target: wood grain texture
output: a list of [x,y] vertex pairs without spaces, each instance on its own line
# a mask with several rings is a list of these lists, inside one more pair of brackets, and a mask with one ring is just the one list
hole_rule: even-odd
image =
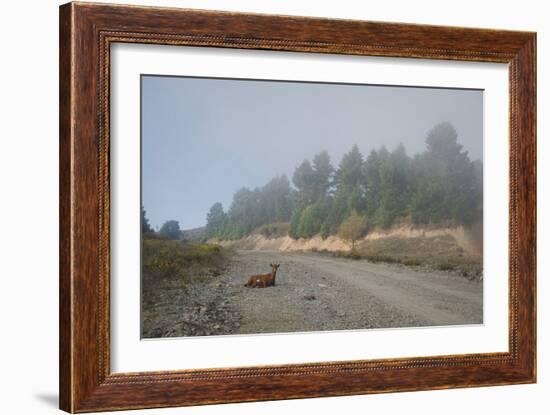
[[[536,373],[535,291],[536,247],[536,168],[536,37],[534,33],[325,19],[79,3],[70,3],[60,8],[60,407],[69,412],[79,412],[326,396],[535,382]],[[510,311],[509,352],[421,358],[314,363],[275,366],[119,374],[110,372],[109,313],[109,266],[110,260],[109,223],[109,89],[110,45],[116,42],[141,43],[277,50],[314,53],[328,53],[509,63],[510,72]]]
[[72,95],[71,81],[72,27],[70,8],[66,7],[60,9],[59,70],[59,101],[60,105],[59,124],[60,143],[59,166],[60,173],[59,180],[60,197],[59,202],[59,235],[60,249],[59,268],[60,272],[59,295],[59,347],[60,351],[59,372],[64,378],[60,383],[60,390],[59,397],[60,407],[67,410],[72,410],[72,397],[73,371],[71,366],[72,358],[72,345],[71,340],[72,336],[71,305],[72,292],[71,285],[71,255],[72,249],[70,233],[71,216],[71,144],[72,136],[71,121],[73,117],[71,109]]

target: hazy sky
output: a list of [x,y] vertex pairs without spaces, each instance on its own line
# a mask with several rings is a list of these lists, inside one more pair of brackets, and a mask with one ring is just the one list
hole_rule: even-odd
[[150,222],[155,227],[170,219],[178,220],[182,229],[204,226],[207,210],[219,200],[227,211],[235,191],[244,186],[251,188],[263,185],[276,175],[286,174],[290,180],[294,170],[305,158],[310,159],[319,151],[327,150],[335,167],[353,144],[357,144],[364,156],[384,144],[390,151],[401,141],[410,155],[423,151],[427,132],[436,124],[443,121],[451,121],[458,133],[458,139],[473,159],[483,159],[483,91],[447,89],[239,80],[174,77],[142,76],[142,199]]

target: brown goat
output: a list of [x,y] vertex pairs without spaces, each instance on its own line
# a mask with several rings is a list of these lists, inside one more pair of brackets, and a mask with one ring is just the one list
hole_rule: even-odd
[[243,286],[250,288],[265,288],[269,286],[274,286],[275,282],[276,274],[280,264],[270,264],[272,269],[271,273],[267,274],[253,275],[249,277],[248,282]]

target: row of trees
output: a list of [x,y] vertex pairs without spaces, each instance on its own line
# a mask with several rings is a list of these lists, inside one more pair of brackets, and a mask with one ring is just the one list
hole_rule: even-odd
[[208,237],[218,237],[224,239],[237,239],[252,232],[256,228],[264,224],[283,222],[288,222],[292,213],[293,207],[294,192],[291,188],[288,178],[284,175],[275,178],[268,182],[264,187],[251,190],[243,187],[234,194],[232,204],[228,212],[224,212],[222,205],[218,202],[213,205],[207,215],[206,233]]
[[[286,175],[276,177],[260,188],[251,189],[242,188],[235,193],[229,210],[225,212],[221,203],[215,203],[208,212],[205,236],[223,239],[238,239],[248,234],[261,225],[279,223],[289,223],[289,235],[294,238],[309,238],[319,233],[324,237],[337,234],[350,241],[366,232],[368,226],[389,227],[401,218],[417,224],[469,225],[482,219],[483,197],[482,162],[471,161],[467,153],[458,142],[457,132],[449,122],[436,125],[427,135],[425,151],[410,157],[406,154],[405,147],[401,144],[390,152],[384,147],[372,151],[365,159],[356,145],[343,157],[336,169],[332,164],[329,154],[323,151],[314,156],[312,161],[305,160],[296,168],[292,177],[292,186]],[[178,222],[172,220],[164,223],[158,233],[169,239],[178,239],[181,235]],[[142,230],[144,234],[152,231],[142,207]]]
[[206,236],[226,239],[237,239],[248,234],[260,225],[278,222],[290,222],[289,233],[292,238],[308,238],[320,233],[323,237],[339,233],[343,223],[353,215],[359,216],[351,222],[361,224],[364,233],[367,225],[387,228],[404,217],[416,224],[438,224],[469,225],[482,219],[482,162],[471,161],[468,154],[458,142],[457,132],[450,123],[442,123],[434,127],[427,135],[425,151],[409,158],[402,143],[390,152],[384,147],[373,151],[365,158],[356,145],[344,155],[337,169],[333,167],[328,153],[323,151],[313,157],[312,161],[306,160],[296,168],[292,177],[293,188],[286,176],[276,177],[263,187],[254,189],[242,188],[236,192],[229,210],[225,213],[221,203],[215,203],[207,214]]
[[141,208],[141,220],[142,234],[145,239],[156,238],[156,234],[166,239],[175,240],[181,239],[182,234],[180,229],[179,222],[175,220],[169,220],[163,223],[157,234],[153,229],[146,215],[146,212],[143,206]]

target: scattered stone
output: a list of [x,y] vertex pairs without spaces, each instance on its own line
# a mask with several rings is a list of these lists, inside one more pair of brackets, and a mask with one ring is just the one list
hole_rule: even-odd
[[[359,284],[364,275],[356,269],[343,270],[342,278],[337,277],[339,262],[345,265],[343,259],[334,259],[331,272],[325,272],[324,268],[307,259],[307,253],[299,260],[288,259],[298,254],[244,251],[237,254],[230,267],[216,278],[210,277],[185,285],[173,283],[162,286],[149,295],[143,314],[143,337],[171,337],[261,333],[276,333],[302,331],[337,330],[417,326],[430,325],[427,321],[417,315],[413,316],[399,306],[395,306],[357,284],[351,285],[346,279],[352,279]],[[248,289],[243,286],[248,275],[266,272],[266,266],[272,261],[281,262],[281,275],[277,277],[277,286],[259,289]],[[390,265],[364,265],[389,272],[409,272],[407,268]],[[445,298],[448,312],[462,312],[464,304],[453,302],[454,297]],[[437,276],[442,283],[452,282],[454,277],[438,271]],[[421,273],[429,275],[432,271],[428,268],[414,270],[415,275]],[[475,272],[471,273],[481,280],[484,276]],[[418,289],[412,285],[413,291]]]

